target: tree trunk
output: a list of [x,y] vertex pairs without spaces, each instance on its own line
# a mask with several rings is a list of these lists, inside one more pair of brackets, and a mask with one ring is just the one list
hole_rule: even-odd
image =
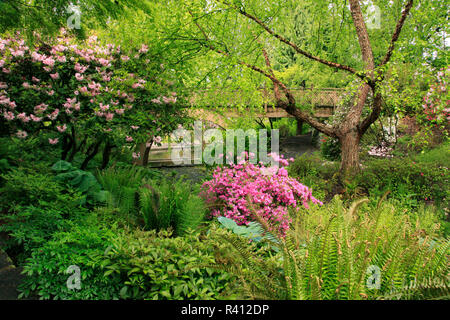
[[341,177],[345,178],[347,176],[356,174],[360,170],[359,157],[359,144],[361,136],[356,130],[351,130],[345,134],[339,139],[341,144],[341,167],[340,169]]
[[86,170],[88,164],[95,156],[98,153],[100,144],[101,144],[101,141],[97,141],[99,142],[96,142],[92,145],[89,147],[90,151],[87,156],[83,162],[81,166],[81,170]]
[[109,143],[111,142],[107,141],[105,144],[104,150],[103,151],[102,164],[101,168],[102,170],[106,168],[108,164],[110,159],[111,151],[112,150],[114,146]]
[[153,142],[153,138],[149,143],[150,145],[147,147],[146,145],[144,152],[142,160],[142,166],[144,166],[144,167],[148,165],[149,155]]

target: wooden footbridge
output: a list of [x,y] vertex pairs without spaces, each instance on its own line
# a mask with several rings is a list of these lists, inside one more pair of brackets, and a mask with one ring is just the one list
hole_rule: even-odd
[[[196,119],[211,122],[223,128],[227,127],[229,119],[252,115],[252,116],[262,118],[280,118],[293,117],[283,109],[274,107],[276,101],[273,94],[267,94],[267,91],[261,90],[261,104],[257,106],[249,102],[244,101],[244,95],[239,92],[235,92],[215,90],[206,90],[204,91],[196,91],[189,100],[189,115]],[[297,105],[303,106],[318,118],[327,118],[333,115],[335,109],[341,101],[345,93],[344,89],[332,88],[317,89],[307,88],[291,88],[290,90],[295,98]],[[152,166],[174,166],[170,157],[171,153],[171,146],[167,143],[160,146],[153,146],[149,155],[149,164]],[[211,106],[207,101],[220,101],[222,106]],[[143,154],[145,150],[145,144],[141,144],[140,153]]]
[[[228,92],[217,90],[205,90],[194,93],[189,100],[191,107],[189,114],[196,119],[208,121],[212,122],[222,127],[226,127],[227,119],[236,118],[251,114],[256,117],[263,118],[280,118],[293,117],[281,108],[273,107],[276,101],[273,92],[267,94],[267,91],[261,90],[261,98],[263,109],[259,108],[254,108],[255,112],[251,112],[248,107],[254,107],[250,102],[246,102],[239,91],[232,92]],[[345,90],[338,88],[323,88],[319,89],[307,88],[289,88],[295,98],[298,106],[305,106],[313,114],[319,118],[327,118],[333,115],[335,109],[343,98]],[[207,103],[216,97],[220,97],[221,104],[228,108],[212,107]]]

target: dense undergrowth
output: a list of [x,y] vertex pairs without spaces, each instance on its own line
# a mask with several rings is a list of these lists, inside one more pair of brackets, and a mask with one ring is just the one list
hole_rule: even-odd
[[[84,171],[78,169],[79,163],[56,162],[57,154],[37,151],[38,161],[33,161],[33,148],[18,159],[19,147],[2,146],[0,156],[0,231],[2,246],[24,270],[26,277],[20,287],[20,298],[63,299],[233,299],[237,298],[282,299],[427,299],[448,298],[448,180],[449,146],[445,145],[426,153],[403,158],[365,160],[361,173],[351,181],[346,181],[342,191],[323,205],[300,206],[287,208],[291,221],[283,239],[271,233],[270,219],[260,218],[257,210],[264,202],[251,200],[252,196],[266,197],[264,187],[257,193],[241,194],[247,206],[248,221],[218,220],[209,214],[218,204],[207,204],[199,197],[201,186],[152,170],[116,162],[108,169]],[[325,200],[335,191],[331,187],[336,180],[337,163],[323,160],[318,154],[300,156],[288,167],[289,175],[308,187],[315,198]],[[67,286],[73,266],[80,271],[80,288]],[[242,191],[253,185],[245,178],[240,182]],[[210,192],[221,190],[220,186],[214,185]]]
[[267,237],[262,241],[252,245],[240,237],[227,233],[218,233],[217,238],[229,244],[226,250],[220,250],[222,259],[227,262],[222,268],[242,279],[241,294],[248,298],[257,299],[336,299],[343,300],[368,299],[443,298],[449,299],[448,275],[449,269],[448,262],[449,240],[441,238],[440,224],[433,212],[426,209],[406,215],[393,204],[382,200],[376,205],[367,204],[367,199],[357,201],[349,208],[345,208],[341,200],[336,198],[326,207],[315,206],[308,210],[293,213],[294,221],[293,226],[289,231],[285,241],[277,241]]

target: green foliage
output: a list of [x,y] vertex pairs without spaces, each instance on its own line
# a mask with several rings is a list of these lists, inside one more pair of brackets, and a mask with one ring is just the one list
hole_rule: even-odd
[[146,229],[153,229],[160,230],[172,227],[177,235],[183,235],[190,229],[195,229],[203,222],[206,212],[205,203],[197,196],[192,194],[192,188],[189,184],[181,180],[175,181],[163,180],[156,182],[151,180],[149,185],[144,186],[140,191],[140,196],[141,212],[144,218]]
[[413,159],[417,162],[420,163],[433,164],[439,167],[444,167],[449,165],[450,159],[450,145],[448,142],[447,144],[443,144],[426,152],[415,155]]
[[136,214],[136,200],[135,196],[137,191],[145,182],[148,178],[152,176],[150,171],[136,166],[122,168],[112,167],[97,173],[98,180],[104,189],[109,192],[107,204],[110,208],[118,208],[122,214],[131,219],[131,215]]
[[[294,214],[294,225],[282,243],[269,243],[279,248],[278,253],[270,258],[264,258],[261,252],[254,246],[243,240],[229,234],[217,234],[219,238],[228,242],[235,251],[227,256],[228,265],[226,269],[233,273],[241,279],[241,287],[246,297],[257,299],[370,299],[382,298],[394,292],[402,299],[411,298],[411,295],[401,294],[409,290],[410,282],[415,282],[417,291],[426,286],[427,291],[418,292],[425,298],[437,298],[448,295],[448,286],[441,283],[448,283],[448,258],[450,247],[450,241],[438,237],[440,227],[435,216],[425,211],[416,215],[406,214],[389,203],[382,203],[382,198],[376,206],[365,205],[366,199],[357,201],[347,210],[341,202],[335,198],[328,206],[316,207]],[[430,279],[434,279],[439,285],[429,286]],[[380,274],[374,275],[371,270],[378,270]]]
[[325,159],[333,161],[340,160],[341,156],[341,146],[339,140],[333,138],[327,137],[326,137],[321,140],[321,151],[322,155]]
[[104,279],[120,279],[123,286],[120,291],[120,297],[126,299],[151,299],[155,300],[168,299],[217,299],[226,288],[230,278],[226,273],[216,271],[210,268],[199,268],[199,264],[215,264],[214,256],[209,243],[199,240],[198,234],[190,233],[183,237],[173,238],[170,231],[137,231],[131,232],[123,232],[115,239],[110,247],[102,254],[94,258],[95,265],[102,266]]
[[0,159],[0,173],[4,173],[10,169],[11,169],[11,165],[9,163],[7,159]]
[[273,122],[273,129],[278,129],[279,131],[280,137],[283,138],[287,137],[294,136],[297,134],[297,128],[295,119],[289,118],[283,118],[281,119]]
[[182,235],[189,229],[195,229],[203,222],[206,210],[204,203],[196,194],[190,184],[181,180],[177,180],[159,179],[149,171],[138,167],[129,169],[111,168],[98,173],[100,183],[109,192],[108,201],[108,207],[113,208],[118,208],[121,215],[125,217],[129,223],[141,226],[148,230],[154,229],[159,230],[166,229],[170,227],[174,229],[176,235]]
[[313,193],[320,199],[325,199],[326,195],[332,191],[332,187],[337,181],[337,173],[339,169],[339,163],[324,161],[318,153],[306,154],[306,153],[293,160],[295,161],[288,166],[289,175],[295,177],[304,184],[311,188]]
[[[102,254],[112,242],[115,234],[111,227],[100,226],[93,221],[89,224],[85,222],[79,225],[73,225],[70,230],[54,234],[50,241],[43,243],[41,247],[35,249],[27,260],[24,266],[24,272],[26,276],[20,287],[20,293],[19,298],[25,298],[36,295],[41,299],[71,299],[75,300],[84,299],[120,299],[121,278],[104,278],[101,266],[93,264],[93,256]],[[68,289],[67,282],[71,274],[67,274],[67,269],[73,265],[80,267],[81,289]]]
[[[387,191],[391,191],[390,196],[401,201],[401,205],[410,208],[418,208],[422,202],[432,202],[441,207],[448,207],[449,192],[447,187],[449,179],[450,148],[448,144],[411,157],[397,158],[374,159],[366,160],[360,173],[352,179],[341,182],[346,199],[354,199],[363,195],[374,197],[380,197]],[[337,175],[339,168],[337,163],[324,161],[318,154],[304,155],[297,158],[288,168],[290,174],[312,189],[315,194],[324,199],[334,191],[332,187],[337,184]]]
[[[54,1],[48,1],[38,0],[31,3],[28,1],[20,0],[18,1],[0,1],[0,32],[4,32],[10,30],[24,30],[31,38],[35,35],[32,31],[42,30],[47,34],[53,34],[57,32],[59,28],[63,27],[67,28],[70,20],[74,24],[75,11],[69,9],[74,3],[68,0]],[[144,1],[134,1],[127,0],[123,1],[105,1],[101,2],[95,1],[87,1],[76,3],[80,12],[79,16],[81,29],[74,29],[81,38],[88,27],[93,27],[104,24],[108,18],[116,18],[122,14],[126,8],[135,9],[144,9],[148,8],[148,3]]]
[[91,172],[80,170],[72,165],[71,163],[61,160],[52,165],[52,170],[58,173],[55,178],[57,180],[80,192],[83,196],[80,202],[80,205],[101,203],[105,203],[108,195],[105,190],[101,190],[102,188],[95,177]]
[[[226,293],[226,289],[233,279],[225,273],[198,266],[205,263],[215,264],[211,240],[188,231],[184,237],[172,237],[172,231],[145,231],[117,228],[117,224],[105,223],[98,214],[82,214],[71,220],[65,219],[55,210],[47,210],[36,208],[24,208],[21,213],[11,217],[3,231],[7,231],[16,242],[26,243],[26,252],[23,266],[26,277],[20,287],[20,298],[37,296],[41,299],[163,299],[214,299]],[[70,276],[67,272],[68,266],[78,266],[81,272],[81,289],[69,289],[66,284]]]
[[53,175],[49,172],[45,170],[41,172],[37,172],[33,169],[21,167],[15,168],[0,176],[4,179],[4,183],[0,190],[0,194],[2,198],[0,207],[7,209],[17,205],[32,205],[37,206],[41,204],[52,204],[64,212],[68,204],[74,205],[71,200],[78,198],[73,190],[69,190],[55,180]]
[[410,139],[407,146],[409,150],[411,150],[414,152],[420,152],[424,151],[429,150],[432,144],[433,138],[433,133],[430,128],[423,128],[413,136]]
[[[408,198],[415,201],[410,204],[416,208],[419,201],[435,201],[436,203],[445,205],[449,198],[449,192],[448,187],[450,176],[449,170],[446,166],[439,164],[445,162],[444,158],[437,162],[426,161],[422,161],[421,156],[416,159],[400,158],[370,160],[365,163],[365,167],[359,175],[355,179],[358,186],[364,188],[369,195],[380,196],[389,189],[396,198]],[[432,159],[438,154],[434,152],[434,155],[426,156]]]

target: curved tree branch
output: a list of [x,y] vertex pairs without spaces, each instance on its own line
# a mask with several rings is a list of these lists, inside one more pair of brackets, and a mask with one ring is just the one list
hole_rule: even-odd
[[394,32],[392,37],[390,45],[386,54],[380,65],[381,66],[385,65],[390,59],[393,53],[394,47],[395,49],[395,44],[398,39],[402,29],[405,21],[413,5],[413,0],[409,0],[406,4],[403,10],[400,18],[397,24]]

